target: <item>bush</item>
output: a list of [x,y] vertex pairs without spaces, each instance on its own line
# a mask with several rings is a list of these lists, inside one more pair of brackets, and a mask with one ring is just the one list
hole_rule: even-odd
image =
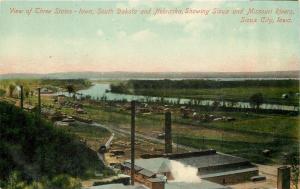
[[0,97],[5,95],[6,93],[7,92],[3,89],[0,89]]

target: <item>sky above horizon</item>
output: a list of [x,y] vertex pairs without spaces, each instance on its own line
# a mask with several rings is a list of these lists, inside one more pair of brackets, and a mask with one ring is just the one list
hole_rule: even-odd
[[[43,73],[93,71],[105,72],[114,71],[158,72],[239,72],[300,70],[300,55],[299,2],[230,2],[218,1],[212,2],[178,1],[109,1],[86,1],[46,2],[25,1],[21,2],[0,0],[0,74],[7,73]],[[184,9],[189,7],[196,9],[243,9],[248,10],[249,8],[264,9],[270,9],[283,8],[293,10],[295,14],[291,15],[293,22],[286,24],[246,24],[240,23],[240,16],[234,15],[221,16],[217,15],[120,15],[116,14],[110,15],[54,15],[32,14],[28,16],[24,15],[10,14],[10,8],[27,9],[33,8],[64,9],[92,9],[99,8],[106,9],[110,8],[131,9],[154,9],[158,8],[175,9]]]

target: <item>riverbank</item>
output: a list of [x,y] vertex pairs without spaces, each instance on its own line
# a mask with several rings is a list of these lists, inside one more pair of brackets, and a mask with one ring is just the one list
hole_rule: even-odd
[[110,85],[111,93],[128,94],[161,97],[170,97],[180,99],[185,98],[195,100],[207,100],[237,102],[249,102],[251,95],[261,93],[264,98],[264,103],[271,104],[275,104],[295,106],[299,106],[299,80],[239,80],[235,81],[201,80],[131,80],[127,81],[124,81],[117,84],[114,83]]

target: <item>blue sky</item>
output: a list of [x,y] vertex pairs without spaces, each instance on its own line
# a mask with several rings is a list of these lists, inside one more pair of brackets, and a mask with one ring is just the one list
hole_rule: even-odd
[[[0,1],[0,73],[22,72],[27,73],[42,73],[76,71],[113,71],[172,72],[190,71],[205,72],[210,71],[214,72],[225,71],[259,71],[298,70],[300,65],[299,2],[229,2],[217,1],[213,2],[179,1],[112,1],[108,2],[92,1],[85,2],[75,1],[62,2],[6,1]],[[83,16],[78,14],[66,15],[52,15],[32,14],[28,16],[24,14],[18,15],[10,14],[10,7],[24,10],[32,8],[55,9],[77,9],[81,8],[88,9],[107,8],[118,9],[153,9],[159,8],[174,9],[184,9],[189,7],[196,9],[242,9],[246,11],[250,8],[263,9],[274,9],[279,8],[292,10],[294,14],[288,16],[272,14],[272,18],[283,17],[292,17],[292,23],[284,24],[264,24],[260,23],[252,24],[246,24],[240,23],[241,15],[229,15],[223,16],[210,14],[206,16],[200,15],[117,15],[87,15]],[[255,15],[251,17],[260,19],[261,15]]]

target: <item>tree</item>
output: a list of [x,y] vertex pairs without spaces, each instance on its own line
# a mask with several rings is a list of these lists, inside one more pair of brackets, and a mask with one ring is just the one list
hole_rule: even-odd
[[73,92],[73,97],[75,101],[76,95],[76,91],[74,86],[72,85],[67,85],[66,88],[70,96]]
[[211,105],[214,110],[218,109],[219,106],[220,108],[221,103],[219,101],[215,101],[211,104],[213,105]]
[[67,85],[66,88],[69,94],[76,92],[75,91],[74,86],[72,85]]
[[30,88],[29,87],[25,87],[24,90],[26,99],[27,97],[28,99],[30,92]]
[[291,167],[291,182],[294,189],[298,189],[298,184],[300,172],[299,169],[299,153],[297,152],[293,152],[295,153],[291,153],[287,154],[286,160],[288,165],[289,164]]
[[58,175],[52,179],[50,183],[50,187],[54,189],[62,189],[60,188],[69,189],[80,189],[81,187],[81,183],[79,179],[70,177],[71,176],[65,175]]
[[5,90],[1,89],[0,90],[0,96],[4,96],[6,92]]
[[16,87],[14,84],[10,84],[8,88],[9,92],[9,97],[12,97],[13,95],[13,93]]
[[249,100],[250,100],[250,105],[254,107],[255,109],[259,109],[264,100],[263,97],[262,93],[256,93],[252,95]]

